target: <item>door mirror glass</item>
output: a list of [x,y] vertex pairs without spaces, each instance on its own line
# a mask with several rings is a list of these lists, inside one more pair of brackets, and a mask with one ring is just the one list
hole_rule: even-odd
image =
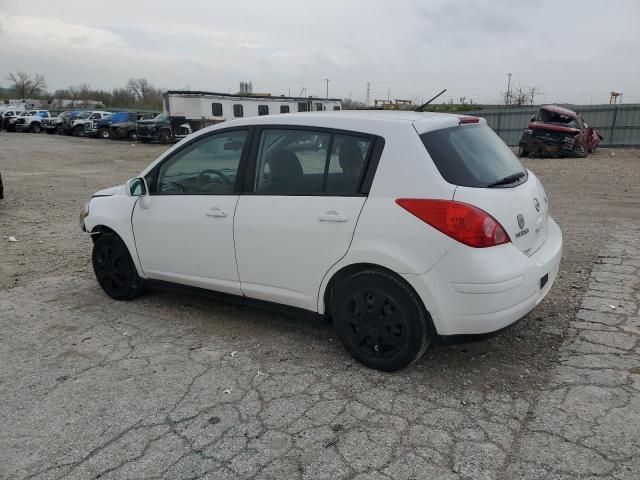
[[136,197],[143,196],[147,195],[148,191],[145,179],[140,177],[139,177],[128,180],[126,184],[127,194],[132,197]]

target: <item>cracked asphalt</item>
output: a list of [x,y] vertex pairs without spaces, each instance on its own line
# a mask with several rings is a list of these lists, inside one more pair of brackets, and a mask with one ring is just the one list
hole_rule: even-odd
[[639,479],[640,471],[640,157],[638,150],[601,151],[587,159],[528,159],[525,164],[542,179],[565,237],[565,253],[557,283],[546,300],[513,328],[489,341],[452,347],[433,346],[421,361],[396,374],[371,371],[352,361],[336,342],[330,325],[320,319],[295,317],[166,291],[151,291],[134,302],[113,302],[100,291],[89,268],[90,240],[78,232],[77,213],[93,191],[128,179],[159,154],[164,147],[105,141],[1,132],[0,163],[7,198],[0,202],[0,478],[15,479],[385,479]]

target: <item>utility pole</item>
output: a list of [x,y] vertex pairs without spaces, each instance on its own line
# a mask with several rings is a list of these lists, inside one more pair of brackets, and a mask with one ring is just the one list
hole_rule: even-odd
[[368,107],[370,104],[370,82],[367,82],[366,85],[366,103]]
[[326,85],[326,97],[324,98],[329,98],[329,79],[325,79]]
[[508,73],[508,87],[506,97],[506,105],[509,105],[510,103],[510,83],[512,74],[510,73]]

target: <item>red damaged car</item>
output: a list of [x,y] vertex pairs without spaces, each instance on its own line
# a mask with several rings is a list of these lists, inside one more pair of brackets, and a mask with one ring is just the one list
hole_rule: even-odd
[[595,151],[603,137],[595,130],[587,124],[581,116],[574,111],[554,105],[542,106],[535,115],[531,117],[531,121],[523,133],[519,143],[519,156],[525,157],[531,154],[541,157],[577,157],[582,158]]

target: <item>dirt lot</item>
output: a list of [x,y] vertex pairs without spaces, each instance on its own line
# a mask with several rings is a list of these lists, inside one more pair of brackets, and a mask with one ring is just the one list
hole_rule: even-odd
[[[166,147],[77,138],[0,132],[0,168],[5,184],[5,200],[0,202],[0,420],[0,478],[15,478],[371,478],[571,478],[575,475],[632,475],[640,471],[638,464],[621,455],[612,471],[585,467],[578,452],[546,463],[522,458],[531,417],[535,417],[540,396],[555,382],[553,376],[589,284],[594,261],[620,229],[640,225],[640,150],[603,149],[586,159],[526,159],[526,166],[540,177],[549,195],[551,212],[564,232],[565,250],[559,278],[547,299],[518,325],[492,340],[474,344],[431,348],[423,359],[404,371],[390,375],[367,370],[350,360],[337,343],[330,325],[320,320],[300,318],[154,290],[131,303],[117,303],[104,296],[94,280],[90,265],[91,240],[78,229],[78,212],[94,191],[126,181],[159,155]],[[593,451],[604,462],[612,461],[605,453]],[[574,469],[559,464],[574,461]]]

